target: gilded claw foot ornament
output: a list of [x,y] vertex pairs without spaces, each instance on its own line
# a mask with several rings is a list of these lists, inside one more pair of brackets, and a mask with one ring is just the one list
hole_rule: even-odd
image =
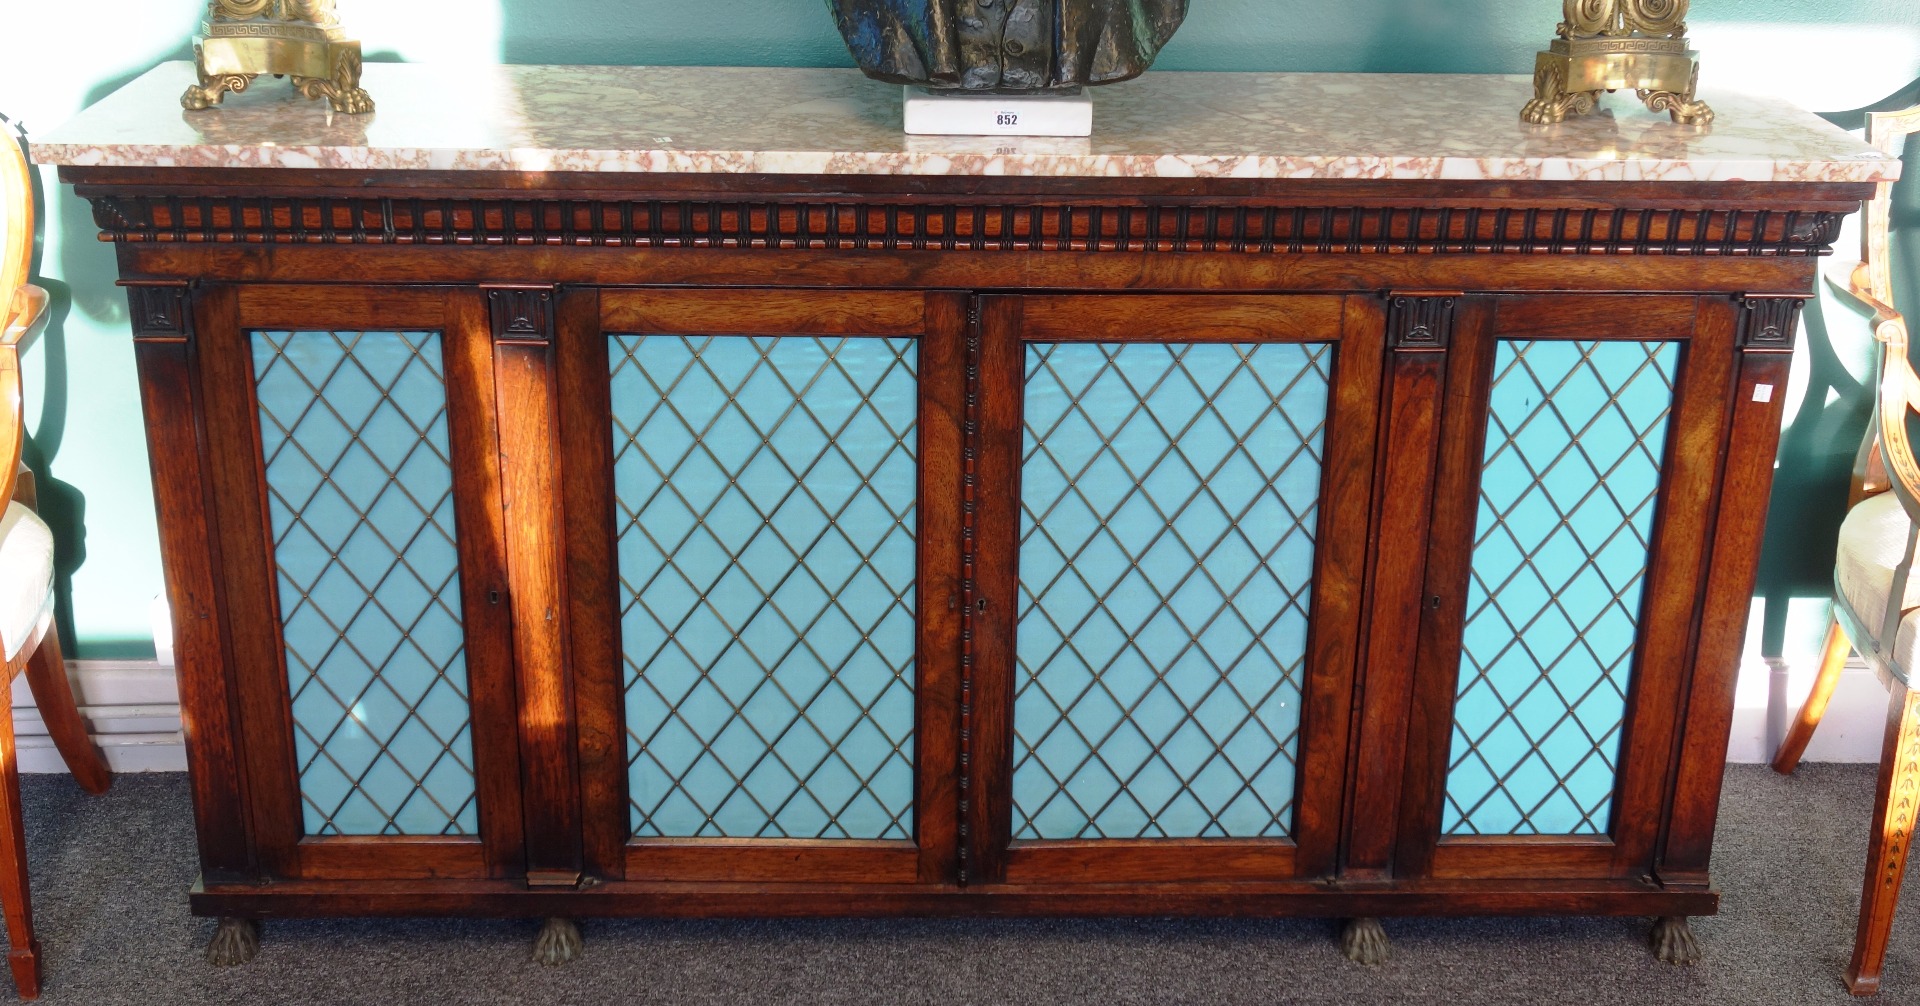
[[182,106],[189,110],[205,110],[221,103],[228,92],[237,93],[245,91],[257,75],[249,73],[209,73],[205,68],[205,62],[200,46],[195,45],[196,71],[199,83],[188,87],[181,99]]
[[1653,89],[1639,89],[1636,93],[1650,111],[1667,111],[1674,122],[1687,125],[1704,126],[1710,125],[1714,119],[1714,112],[1706,103],[1695,99],[1698,79],[1698,70],[1696,66],[1684,93]]
[[1701,959],[1702,952],[1686,917],[1657,917],[1649,933],[1648,943],[1657,959],[1665,963],[1679,965],[1693,965]]
[[577,959],[583,954],[583,940],[578,926],[570,919],[551,917],[546,919],[535,941],[532,958],[536,962],[546,966],[558,966]]
[[356,49],[341,49],[336,52],[333,73],[330,78],[293,77],[292,82],[298,93],[311,100],[325,97],[336,112],[347,114],[364,114],[374,111],[374,103],[367,91],[359,86],[362,70],[361,56]]
[[256,956],[259,946],[257,922],[249,919],[224,917],[219,920],[218,928],[206,951],[206,958],[209,964],[218,967],[232,967],[246,964]]
[[1571,115],[1583,115],[1596,108],[1598,91],[1565,92],[1564,70],[1560,66],[1550,64],[1538,68],[1535,75],[1535,95],[1523,108],[1521,115],[1523,121],[1535,124],[1548,124],[1561,122]]
[[1386,933],[1379,919],[1370,917],[1348,919],[1344,925],[1341,937],[1342,951],[1349,960],[1365,966],[1376,966],[1386,962],[1389,955],[1389,945]]

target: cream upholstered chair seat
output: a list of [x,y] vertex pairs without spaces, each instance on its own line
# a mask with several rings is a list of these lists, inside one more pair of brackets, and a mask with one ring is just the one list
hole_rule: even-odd
[[[1890,492],[1865,499],[1850,510],[1839,533],[1835,578],[1838,593],[1859,625],[1877,626],[1883,624],[1895,569],[1906,556],[1912,524],[1898,499]],[[1882,653],[1893,670],[1907,671],[1918,666],[1914,659],[1920,652],[1920,604],[1920,575],[1909,579],[1901,606],[1903,614],[1894,644]]]
[[18,502],[10,502],[0,520],[0,568],[8,572],[0,580],[0,659],[10,663],[51,618],[54,610],[53,579],[53,539],[50,529],[30,508]]

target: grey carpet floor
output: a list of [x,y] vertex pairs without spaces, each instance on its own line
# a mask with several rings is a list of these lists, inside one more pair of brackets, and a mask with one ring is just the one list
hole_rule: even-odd
[[[1849,1002],[1839,978],[1850,951],[1873,786],[1873,767],[1812,765],[1790,780],[1749,765],[1729,769],[1715,858],[1723,914],[1694,922],[1707,959],[1690,969],[1660,965],[1643,949],[1646,919],[1388,919],[1394,954],[1388,965],[1366,970],[1342,959],[1330,920],[1093,920],[587,921],[585,959],[558,969],[528,962],[534,923],[496,920],[280,920],[264,926],[262,954],[247,967],[216,971],[200,958],[214,924],[188,915],[185,893],[196,872],[184,775],[124,776],[106,797],[87,798],[65,777],[28,777],[24,786],[37,923],[48,966],[43,1001],[49,1004],[514,1004],[830,1003],[834,1004],[1011,1003],[1369,1003],[1788,1004]],[[1920,869],[1894,933],[1881,1003],[1920,1003]]]

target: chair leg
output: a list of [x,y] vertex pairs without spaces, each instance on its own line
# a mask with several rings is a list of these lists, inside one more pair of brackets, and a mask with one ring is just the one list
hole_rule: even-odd
[[50,736],[79,785],[90,794],[103,794],[111,785],[111,773],[101,754],[88,735],[86,724],[79,712],[67,675],[57,633],[50,629],[28,662],[25,676]]
[[1852,646],[1837,620],[1830,625],[1823,649],[1817,675],[1809,694],[1771,762],[1772,769],[1781,774],[1790,774],[1794,772],[1823,717]]
[[1895,682],[1890,700],[1883,754],[1878,778],[1873,829],[1871,833],[1855,947],[1846,975],[1849,991],[1858,996],[1877,993],[1889,936],[1920,806],[1920,692]]
[[33,933],[24,836],[23,810],[21,805],[13,723],[10,708],[12,677],[20,669],[17,663],[6,668],[5,678],[0,684],[0,707],[9,712],[0,716],[0,914],[4,915],[9,945],[9,964],[18,993],[22,999],[38,998],[40,988],[40,948]]

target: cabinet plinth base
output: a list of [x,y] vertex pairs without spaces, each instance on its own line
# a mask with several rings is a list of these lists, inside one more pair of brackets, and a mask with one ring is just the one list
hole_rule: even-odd
[[516,881],[462,880],[385,881],[374,887],[359,881],[281,881],[265,885],[195,885],[189,902],[196,915],[230,917],[429,917],[462,916],[576,919],[602,917],[783,917],[1142,916],[1237,917],[1548,916],[1697,916],[1717,913],[1717,891],[1669,891],[1631,880],[1469,882],[1435,881],[1362,891],[1340,891],[1312,882],[1227,884],[1003,885],[970,888],[869,884],[604,882],[589,890],[537,890]]

